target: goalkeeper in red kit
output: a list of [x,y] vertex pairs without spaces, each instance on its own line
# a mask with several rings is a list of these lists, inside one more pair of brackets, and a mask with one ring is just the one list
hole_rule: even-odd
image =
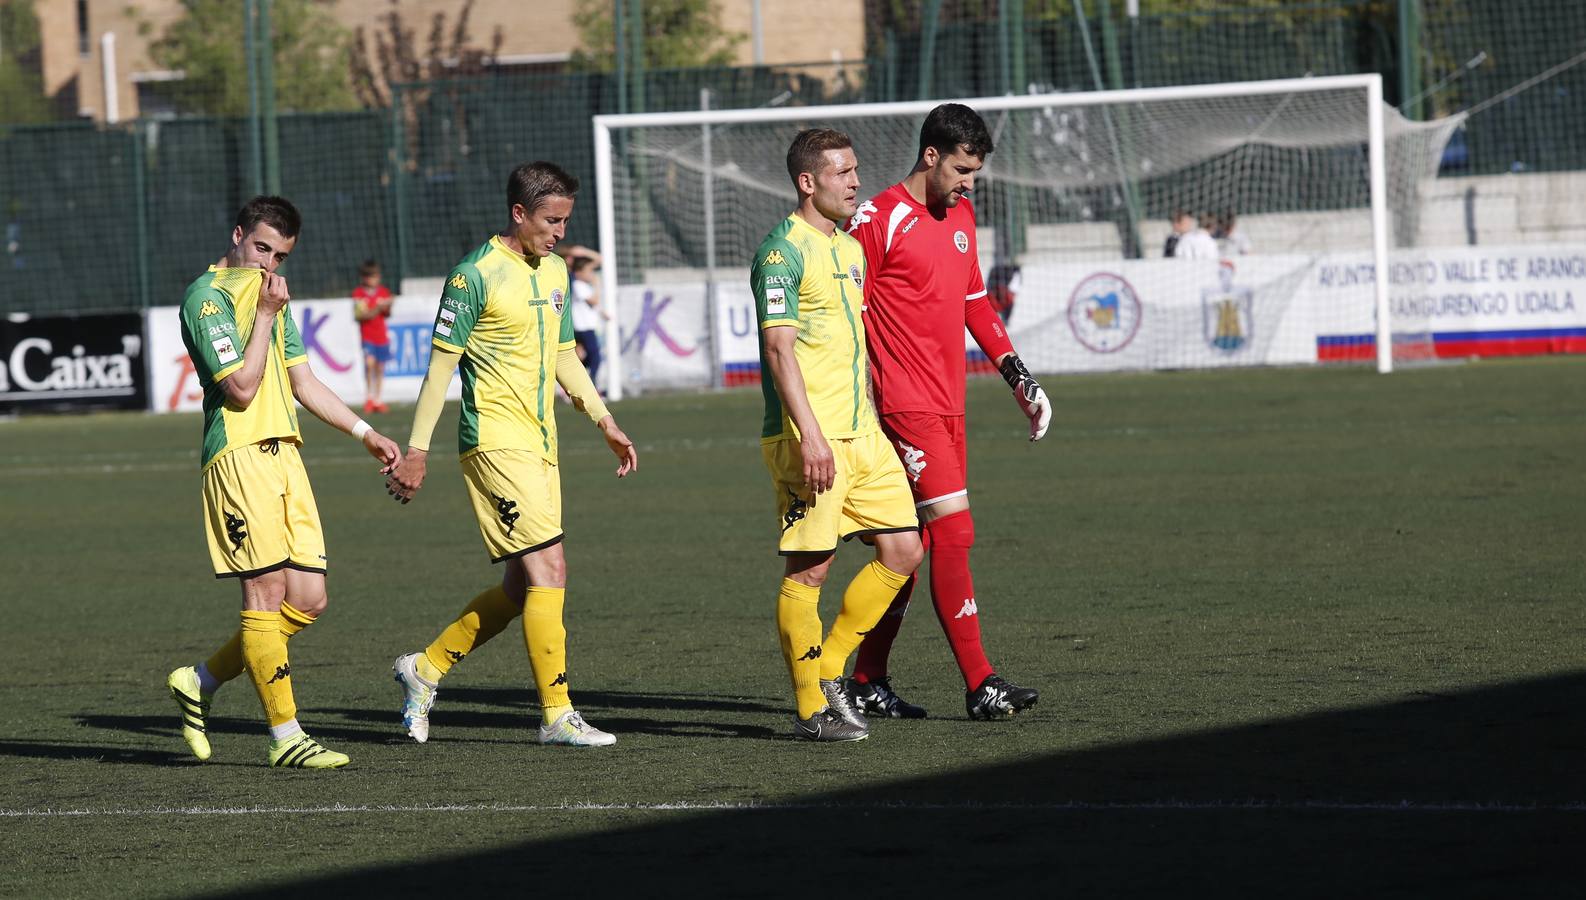
[[[848,228],[863,247],[867,264],[863,316],[876,405],[883,430],[903,462],[913,493],[929,555],[931,599],[966,684],[966,710],[973,720],[1007,717],[1036,705],[1038,691],[1013,684],[997,674],[982,646],[977,599],[968,562],[975,533],[966,484],[964,328],[1005,377],[1022,412],[1030,419],[1030,441],[1040,440],[1050,423],[1050,401],[1016,353],[1000,319],[989,303],[978,260],[975,214],[967,195],[994,144],[981,117],[964,105],[948,103],[931,110],[921,129],[918,160],[909,176],[859,207]],[[849,688],[853,701],[869,715],[922,719],[926,711],[897,697],[888,678],[888,656],[915,586],[912,577],[861,645]]]

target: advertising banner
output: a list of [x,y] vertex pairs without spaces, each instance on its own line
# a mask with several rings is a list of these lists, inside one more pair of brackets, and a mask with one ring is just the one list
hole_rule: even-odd
[[0,412],[37,411],[74,411],[93,408],[142,409],[147,407],[149,386],[144,356],[143,318],[137,312],[72,316],[19,317],[0,321]]

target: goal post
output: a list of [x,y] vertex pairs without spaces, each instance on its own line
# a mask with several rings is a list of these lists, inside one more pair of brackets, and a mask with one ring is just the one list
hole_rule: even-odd
[[[960,99],[986,119],[996,144],[973,191],[986,282],[1014,302],[1008,323],[1017,347],[1038,372],[1374,361],[1386,373],[1428,341],[1416,322],[1395,318],[1389,292],[1393,258],[1417,247],[1420,184],[1435,175],[1443,147],[1459,119],[1414,124],[1384,105],[1379,74],[1158,88]],[[909,173],[923,116],[945,99],[913,102],[608,115],[593,119],[604,294],[619,314],[608,325],[608,394],[649,386],[730,384],[757,379],[747,273],[754,247],[797,202],[783,163],[790,138],[801,128],[828,125],[850,133],[859,159],[863,197],[873,196]],[[1234,233],[1208,254],[1206,237],[1187,237],[1168,259],[1169,214],[1178,207],[1249,236],[1248,254]]]

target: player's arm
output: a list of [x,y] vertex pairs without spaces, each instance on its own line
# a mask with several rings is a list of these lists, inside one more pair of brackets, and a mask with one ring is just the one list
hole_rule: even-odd
[[588,373],[572,346],[565,346],[557,353],[556,374],[557,382],[568,395],[575,408],[586,414],[597,425],[609,447],[620,461],[616,473],[619,478],[638,469],[637,451],[633,443],[618,426],[606,407]]
[[316,377],[305,359],[299,364],[289,366],[288,373],[293,395],[302,406],[326,424],[358,439],[370,454],[382,463],[381,474],[387,474],[395,467],[400,455],[400,449],[396,443],[378,432],[361,419],[327,386]]
[[1051,407],[1045,392],[1016,353],[1002,321],[990,303],[979,266],[974,265],[965,306],[965,325],[981,350],[997,367],[1009,385],[1021,410],[1030,421],[1030,441],[1036,441],[1044,437],[1050,423]]
[[392,470],[387,481],[388,494],[404,504],[410,501],[423,484],[427,474],[427,457],[433,433],[444,407],[449,384],[461,361],[462,353],[432,345],[429,365],[415,406],[413,426],[410,433],[407,453]]
[[358,296],[353,298],[355,320],[360,322],[367,321],[373,318],[377,315],[377,311],[376,304],[366,302],[363,296]]
[[229,374],[220,373],[217,379],[226,394],[228,405],[247,410],[256,395],[262,382],[269,353],[275,317],[289,300],[289,292],[285,278],[264,272],[252,330],[243,352],[243,365]]
[[815,494],[823,493],[832,487],[835,475],[833,455],[810,405],[804,380],[795,353],[799,329],[791,322],[762,328],[766,361],[780,400],[799,432],[805,480]]

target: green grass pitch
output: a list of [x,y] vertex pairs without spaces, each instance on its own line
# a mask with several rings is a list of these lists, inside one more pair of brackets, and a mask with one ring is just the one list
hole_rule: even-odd
[[[391,659],[425,644],[471,595],[495,579],[467,507],[450,439],[437,440],[429,484],[414,505],[397,507],[357,445],[310,420],[305,454],[329,542],[331,610],[291,647],[301,718],[311,734],[354,757],[349,769],[325,773],[267,770],[259,705],[246,682],[226,686],[215,702],[210,763],[188,758],[162,681],[168,669],[203,658],[236,627],[236,586],[210,577],[199,517],[196,416],[95,415],[0,422],[0,662],[6,702],[0,720],[0,896],[140,896],[565,892],[569,877],[601,894],[876,895],[1019,890],[1023,895],[1502,896],[1575,894],[1586,817],[1586,359],[1444,365],[1381,377],[1358,368],[1048,378],[1057,412],[1050,437],[1032,446],[1000,381],[972,383],[969,428],[977,590],[987,645],[1001,672],[1043,690],[1033,713],[1002,723],[967,722],[961,684],[928,602],[917,603],[894,651],[894,683],[933,714],[924,722],[878,722],[864,744],[815,747],[790,740],[790,694],[774,631],[775,521],[758,448],[759,392],[636,397],[615,410],[642,450],[639,474],[619,482],[593,428],[561,407],[572,696],[591,721],[620,735],[615,749],[539,748],[523,650],[514,626],[444,683],[426,746],[400,737]],[[868,554],[844,545],[831,584],[841,586]],[[406,437],[408,409],[375,420],[389,435]],[[829,586],[821,607],[829,623],[838,592]]]

